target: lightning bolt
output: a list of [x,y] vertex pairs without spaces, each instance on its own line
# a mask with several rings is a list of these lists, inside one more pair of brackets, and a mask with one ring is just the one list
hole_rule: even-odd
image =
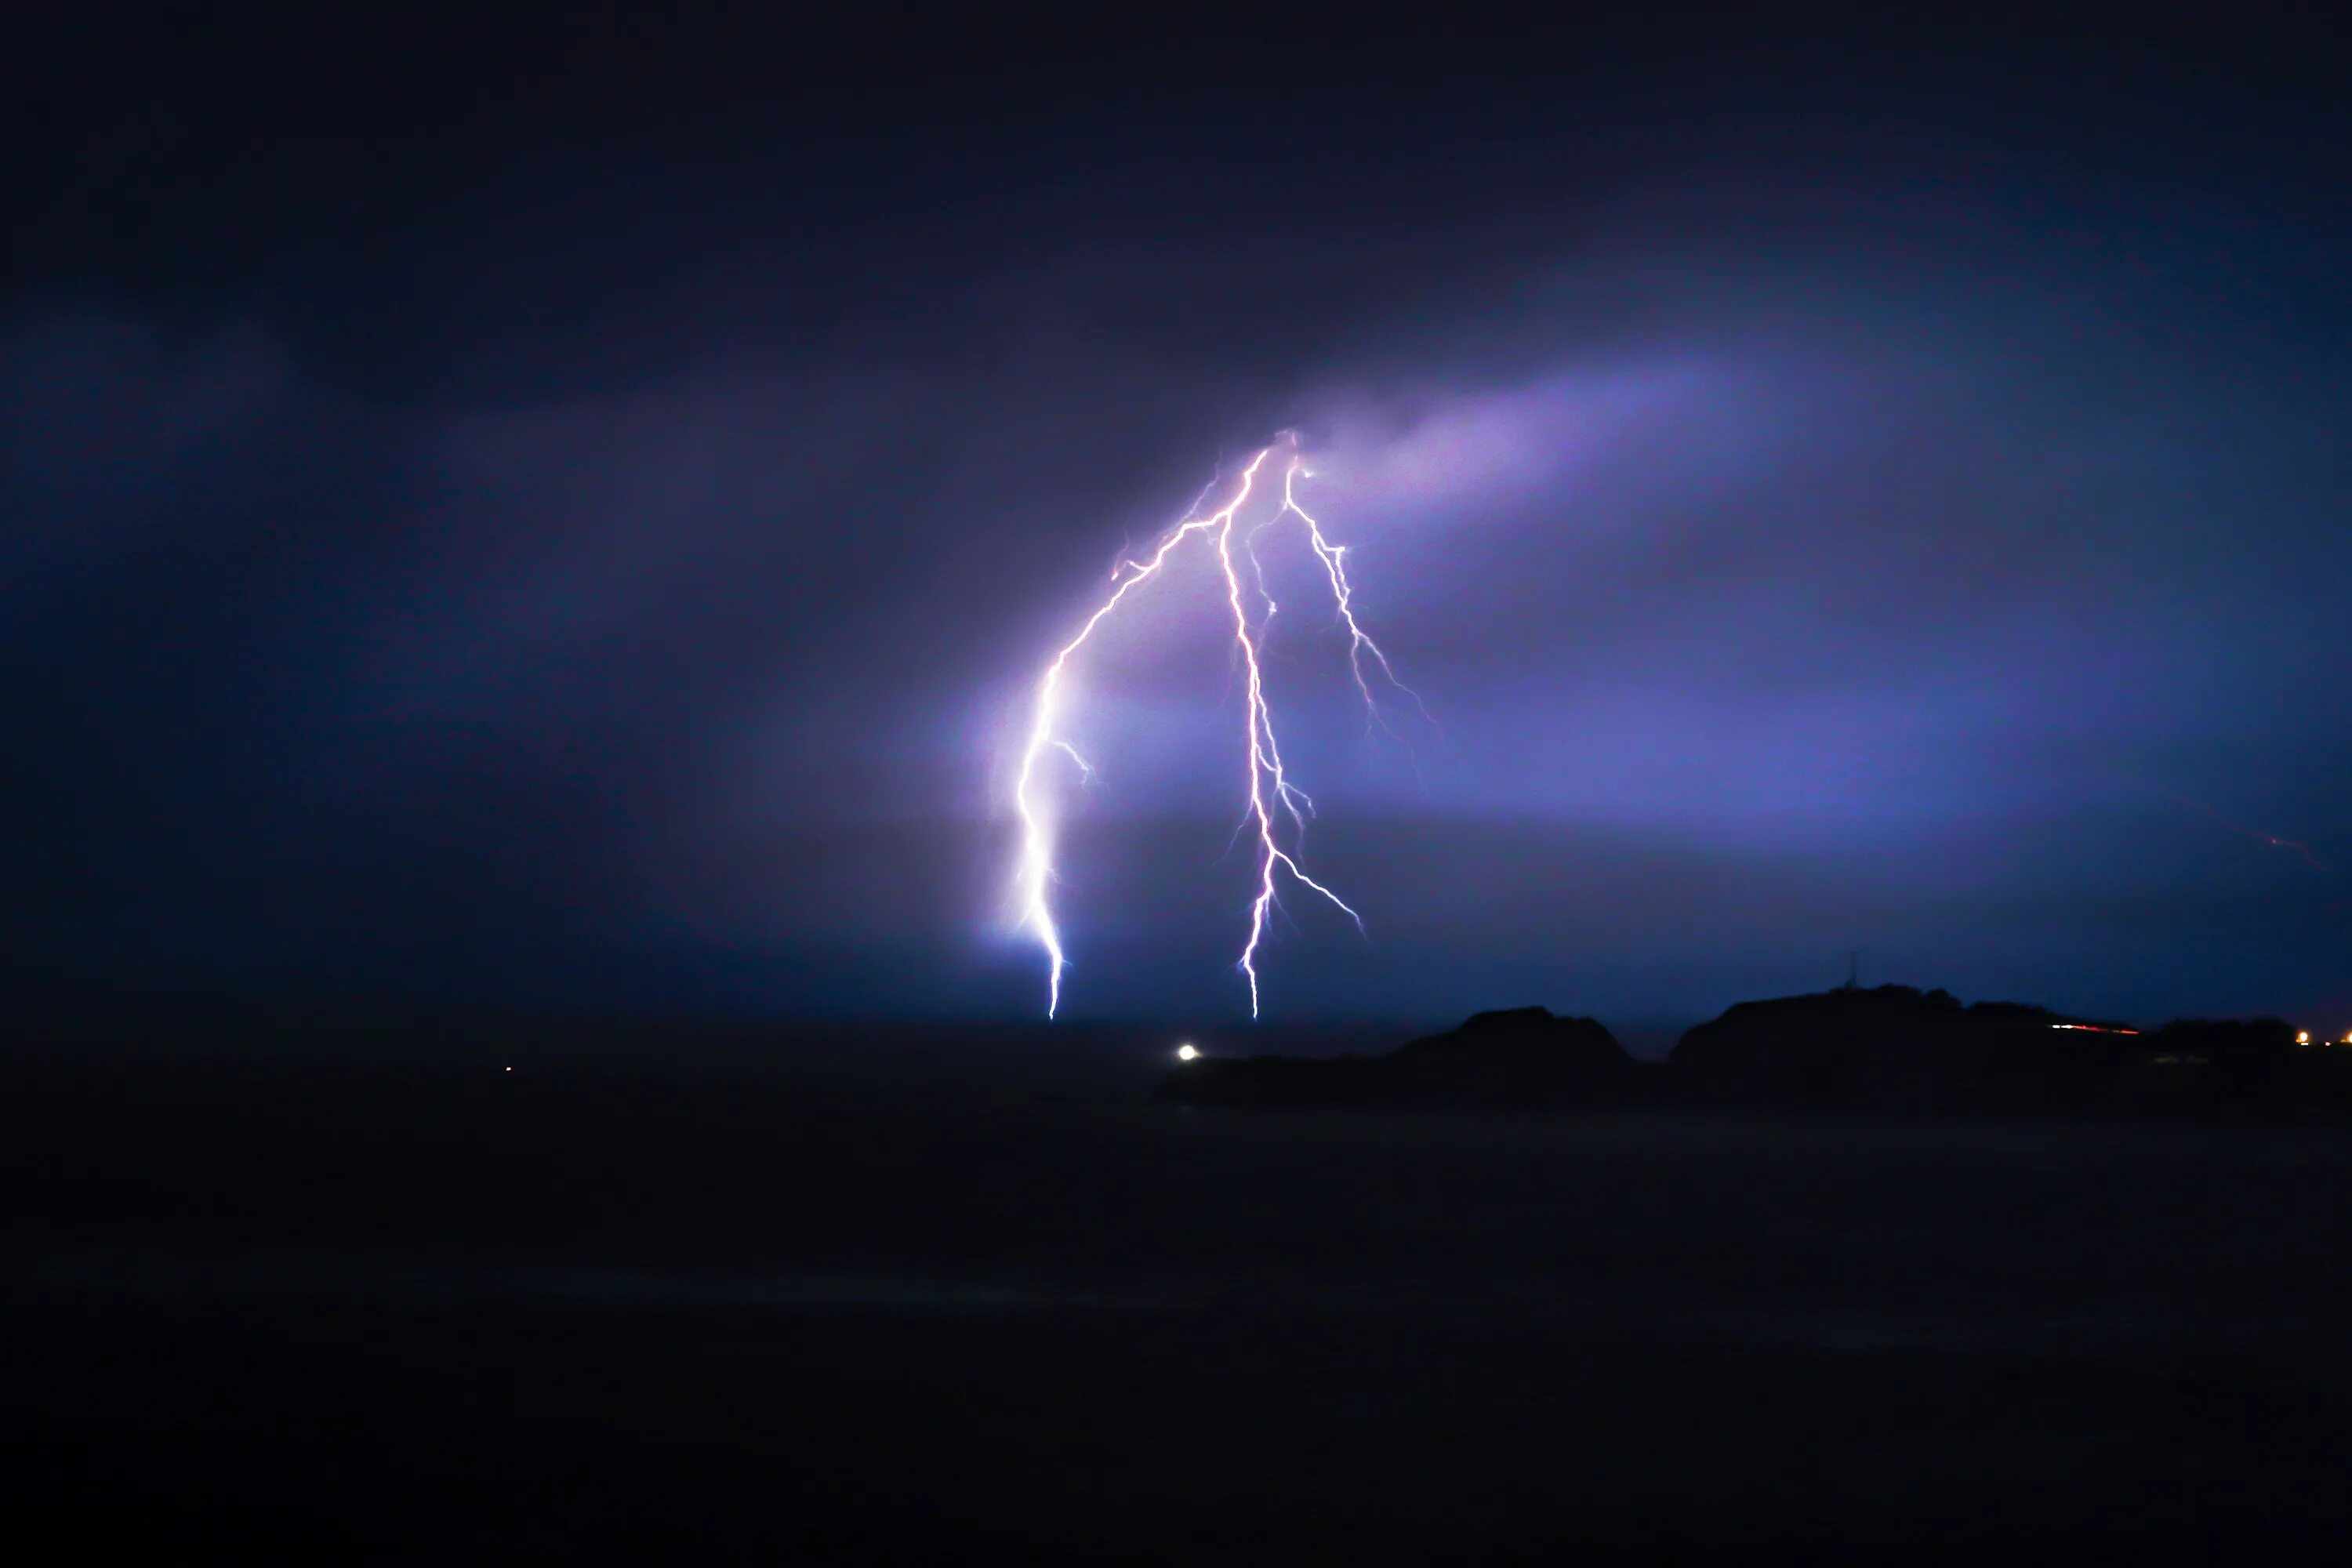
[[[1371,721],[1395,736],[1378,703],[1369,668],[1429,716],[1420,698],[1399,681],[1386,655],[1358,622],[1345,564],[1345,547],[1333,544],[1297,500],[1297,482],[1307,477],[1295,434],[1287,432],[1257,453],[1241,471],[1233,495],[1220,509],[1204,513],[1214,481],[1145,558],[1123,558],[1111,574],[1112,590],[1049,662],[1040,677],[1013,797],[1023,836],[1015,875],[1022,928],[1036,941],[1048,962],[1048,1018],[1056,1015],[1068,961],[1051,904],[1056,821],[1041,797],[1041,773],[1051,752],[1067,756],[1084,784],[1096,777],[1093,764],[1058,732],[1065,677],[1073,658],[1134,590],[1159,574],[1181,546],[1199,536],[1213,550],[1223,578],[1236,654],[1244,676],[1245,808],[1237,833],[1252,832],[1255,845],[1257,879],[1247,934],[1236,965],[1248,983],[1252,1017],[1258,1016],[1261,999],[1257,962],[1283,877],[1326,900],[1364,931],[1360,913],[1304,868],[1298,858],[1313,799],[1290,780],[1282,757],[1260,660],[1266,627],[1276,611],[1255,551],[1255,537],[1289,516],[1297,518],[1331,587],[1339,622],[1349,635],[1349,668]],[[1243,574],[1235,557],[1237,521],[1258,486],[1260,471],[1277,450],[1285,451],[1281,505],[1272,517],[1241,537],[1239,548],[1248,560],[1254,595],[1244,596]],[[1279,823],[1286,816],[1292,826],[1286,848]],[[1250,607],[1252,596],[1261,607],[1254,622]]]

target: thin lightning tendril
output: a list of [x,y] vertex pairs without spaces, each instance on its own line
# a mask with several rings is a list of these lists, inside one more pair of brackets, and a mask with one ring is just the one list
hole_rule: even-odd
[[2162,793],[2168,799],[2201,814],[2228,832],[2260,842],[2272,848],[2286,851],[2314,869],[2326,876],[2335,875],[2330,867],[2321,861],[2307,843],[2273,835],[2233,820],[2205,803],[2167,791]]
[[[1022,927],[1037,941],[1048,962],[1048,1017],[1057,1014],[1067,958],[1051,907],[1055,821],[1036,797],[1040,762],[1050,750],[1063,752],[1076,765],[1082,784],[1096,778],[1092,763],[1056,731],[1065,677],[1071,659],[1134,588],[1156,576],[1184,541],[1200,534],[1213,540],[1234,621],[1234,647],[1244,674],[1246,806],[1235,834],[1254,829],[1257,851],[1257,889],[1250,904],[1250,929],[1236,966],[1247,979],[1253,1018],[1260,1008],[1258,955],[1272,913],[1279,908],[1277,871],[1331,903],[1364,931],[1361,914],[1304,869],[1297,857],[1315,803],[1286,774],[1266,694],[1260,656],[1266,626],[1276,612],[1255,550],[1255,535],[1289,514],[1298,517],[1331,585],[1339,621],[1349,632],[1349,668],[1371,720],[1393,736],[1375,698],[1364,662],[1368,656],[1385,682],[1408,696],[1427,719],[1426,705],[1398,680],[1387,657],[1356,620],[1341,546],[1333,545],[1296,500],[1295,482],[1305,474],[1293,435],[1276,443],[1288,447],[1280,510],[1241,540],[1261,610],[1254,626],[1234,555],[1235,521],[1256,487],[1258,472],[1277,447],[1263,448],[1242,471],[1234,495],[1219,510],[1203,515],[1208,489],[1146,559],[1124,558],[1111,574],[1112,591],[1043,671],[1013,797],[1024,837],[1016,872]],[[1292,822],[1292,848],[1285,848],[1278,832],[1278,814]]]
[[1319,522],[1297,503],[1293,483],[1302,471],[1295,458],[1285,475],[1284,511],[1297,516],[1306,527],[1311,547],[1325,568],[1332,590],[1338,617],[1349,633],[1349,668],[1370,716],[1383,731],[1401,741],[1381,713],[1364,672],[1363,658],[1368,652],[1379,668],[1385,683],[1412,700],[1425,721],[1434,722],[1420,695],[1399,680],[1386,655],[1356,620],[1352,606],[1352,590],[1345,573],[1345,547],[1332,545],[1322,533]]
[[1082,785],[1091,786],[1097,782],[1097,773],[1089,761],[1070,743],[1057,739],[1049,742],[1070,758],[1078,770]]

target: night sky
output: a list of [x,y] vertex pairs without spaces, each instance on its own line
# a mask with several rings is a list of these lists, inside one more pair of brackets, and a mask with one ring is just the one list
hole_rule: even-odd
[[[792,31],[782,5],[720,13],[357,7],[23,8],[0,42],[0,724],[11,993],[56,1004],[179,994],[989,1019],[1042,1011],[1043,963],[1011,929],[1010,778],[1036,671],[1100,596],[1110,567],[1281,428],[1302,432],[1324,525],[1349,548],[1360,612],[1435,718],[1368,731],[1307,558],[1269,538],[1267,676],[1293,773],[1317,797],[1309,863],[1364,914],[1370,939],[1298,897],[1263,962],[1269,1018],[1431,1017],[1531,1002],[1624,1022],[1698,1019],[1741,997],[1893,979],[2126,1018],[2260,1011],[2352,1026],[2352,393],[2341,78],[2322,40],[2210,22],[2117,36],[2034,10],[1878,34],[1684,16],[1478,37],[1286,16],[964,23],[867,5],[854,30]],[[1102,781],[1073,804],[1063,858],[1072,1016],[1234,1018],[1252,867],[1227,846],[1240,806],[1242,713],[1213,582],[1194,569],[1158,584],[1083,663],[1079,724]]]

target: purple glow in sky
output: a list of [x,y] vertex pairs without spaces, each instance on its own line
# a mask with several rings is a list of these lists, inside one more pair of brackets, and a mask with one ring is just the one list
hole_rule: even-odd
[[[2084,68],[2034,66],[1998,94],[1937,48],[1897,70],[1791,49],[1741,99],[1699,61],[1618,75],[1537,45],[1517,86],[1465,94],[1412,54],[1334,36],[1304,75],[1243,48],[1106,75],[1005,62],[1030,90],[918,103],[746,82],[528,115],[469,78],[467,125],[350,104],[341,130],[236,76],[253,120],[160,110],[208,79],[196,63],[18,142],[52,176],[21,194],[23,266],[0,277],[0,574],[14,907],[39,911],[18,960],[61,989],[280,986],[670,1006],[1029,1017],[1041,992],[1035,943],[1004,929],[1013,795],[1040,669],[1131,557],[1277,430],[1298,431],[1364,619],[1440,723],[1367,724],[1322,562],[1295,531],[1261,540],[1272,621],[1249,616],[1286,773],[1315,795],[1307,864],[1365,923],[1308,896],[1267,912],[1257,953],[1285,1016],[1437,1016],[1526,1001],[1619,1019],[1696,1019],[1740,995],[1834,983],[1857,948],[1868,974],[2135,1019],[2179,1012],[2351,1014],[2350,640],[2336,633],[2336,584],[2352,577],[2340,223],[2290,94],[2236,103],[2220,74],[2089,94]],[[1057,794],[1064,1016],[1246,1017],[1231,967],[1265,865],[1231,847],[1249,712],[1215,552],[1183,554],[1088,643],[1066,716],[1097,784]]]

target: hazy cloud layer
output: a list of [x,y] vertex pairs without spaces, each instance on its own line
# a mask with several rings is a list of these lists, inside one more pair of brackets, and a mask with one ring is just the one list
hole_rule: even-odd
[[[1288,755],[1321,805],[1310,852],[1366,913],[1373,943],[1301,905],[1266,965],[1269,1005],[1306,1014],[1427,1014],[1523,1000],[1667,1018],[1833,977],[1857,947],[1870,973],[2118,1013],[2346,1007],[2347,771],[2343,325],[2294,167],[2235,185],[2162,152],[2101,150],[2097,191],[2026,158],[2048,130],[1911,128],[1907,170],[1835,118],[1776,142],[1627,114],[1592,171],[1511,161],[1567,145],[1566,123],[1412,100],[1350,159],[1310,138],[1286,161],[1237,138],[1145,156],[1157,121],[1067,103],[936,156],[874,138],[826,165],[796,130],[710,130],[417,175],[446,200],[267,236],[228,273],[162,283],[110,263],[20,268],[0,330],[0,593],[19,959],[61,991],[186,984],[992,1015],[1035,1005],[1038,963],[1003,931],[1008,771],[1033,674],[1130,550],[1278,428],[1303,432],[1316,472],[1304,493],[1349,554],[1365,616],[1437,721],[1392,708],[1401,742],[1365,724],[1309,557],[1269,532],[1270,669]],[[1223,851],[1238,806],[1240,719],[1221,603],[1201,561],[1152,585],[1076,672],[1100,787],[1073,800],[1066,889],[1080,1012],[1229,1013],[1246,864]],[[372,244],[321,261],[342,221]]]

